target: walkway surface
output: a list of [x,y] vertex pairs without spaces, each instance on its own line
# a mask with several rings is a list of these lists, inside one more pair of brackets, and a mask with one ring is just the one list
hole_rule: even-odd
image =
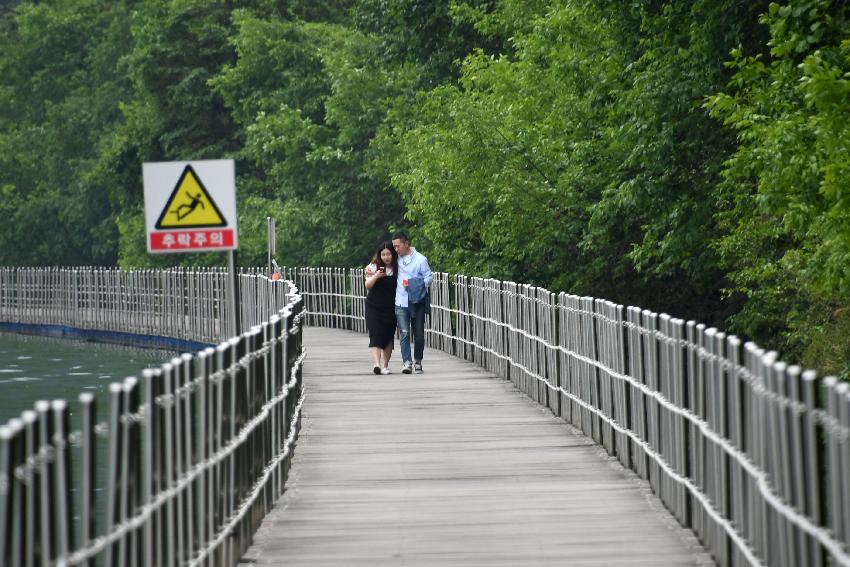
[[305,336],[308,353],[305,365],[306,398],[303,423],[287,487],[276,508],[267,516],[240,565],[333,566],[528,566],[713,565],[691,532],[678,525],[645,483],[569,426],[513,388],[510,382],[492,376],[473,364],[430,349],[425,354],[425,375],[401,375],[399,359],[392,362],[393,376],[371,375],[366,336],[344,331],[308,328]]

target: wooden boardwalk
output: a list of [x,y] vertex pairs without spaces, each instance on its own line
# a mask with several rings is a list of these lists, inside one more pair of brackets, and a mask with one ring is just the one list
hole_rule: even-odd
[[285,494],[265,520],[240,565],[333,566],[528,566],[713,565],[712,561],[689,530],[680,527],[642,481],[575,430],[515,390],[510,382],[491,376],[475,365],[431,349],[426,350],[424,376],[400,374],[400,357],[392,362],[393,376],[372,375],[365,335],[308,327],[305,336],[308,353],[305,365],[306,398],[303,424]]

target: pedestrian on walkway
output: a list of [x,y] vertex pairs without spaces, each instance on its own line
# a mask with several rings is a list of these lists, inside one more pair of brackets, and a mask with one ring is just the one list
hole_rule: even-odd
[[396,330],[395,302],[397,276],[399,272],[398,256],[391,242],[383,242],[378,247],[369,264],[365,269],[365,286],[368,290],[365,302],[365,316],[369,337],[369,346],[373,361],[373,374],[391,374],[389,363],[394,346],[394,337]]
[[[425,317],[430,311],[430,299],[429,290],[432,279],[432,275],[427,258],[410,245],[408,235],[403,232],[396,232],[392,238],[392,244],[398,255],[398,274],[395,297],[395,313],[400,334],[400,345],[403,362],[402,372],[406,374],[414,372],[420,375],[423,371],[422,364],[425,342],[424,333]],[[414,351],[412,361],[410,344],[411,334],[414,342]]]

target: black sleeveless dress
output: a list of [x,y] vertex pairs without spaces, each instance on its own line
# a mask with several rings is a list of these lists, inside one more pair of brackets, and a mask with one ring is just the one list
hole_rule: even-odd
[[377,280],[367,294],[365,301],[365,316],[369,337],[369,347],[385,348],[393,343],[396,329],[395,304],[395,297],[397,281],[397,275],[389,275]]

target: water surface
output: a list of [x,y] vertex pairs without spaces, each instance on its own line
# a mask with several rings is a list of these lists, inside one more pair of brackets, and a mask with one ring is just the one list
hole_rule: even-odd
[[147,349],[119,345],[0,332],[0,424],[5,424],[8,419],[19,416],[24,409],[32,409],[35,400],[66,399],[72,414],[76,414],[78,395],[85,391],[94,392],[104,410],[109,383],[123,380],[126,376],[139,376],[142,370],[149,367],[156,367],[174,357],[178,353],[169,350]]
[[[142,369],[156,367],[176,356],[177,351],[150,349],[79,340],[54,338],[5,332],[0,332],[0,426],[15,417],[19,417],[22,411],[33,408],[33,404],[39,400],[63,399],[69,402],[71,431],[79,429],[78,395],[87,391],[95,394],[98,407],[97,422],[104,422],[108,413],[108,387],[110,383],[122,381],[126,376],[140,376]],[[96,532],[100,534],[104,531],[105,490],[108,472],[106,439],[98,438],[95,475],[97,488],[95,492]],[[80,504],[78,451],[71,451],[72,474],[70,484],[76,512],[80,511]],[[80,519],[76,514],[73,518],[77,541],[79,541]]]

